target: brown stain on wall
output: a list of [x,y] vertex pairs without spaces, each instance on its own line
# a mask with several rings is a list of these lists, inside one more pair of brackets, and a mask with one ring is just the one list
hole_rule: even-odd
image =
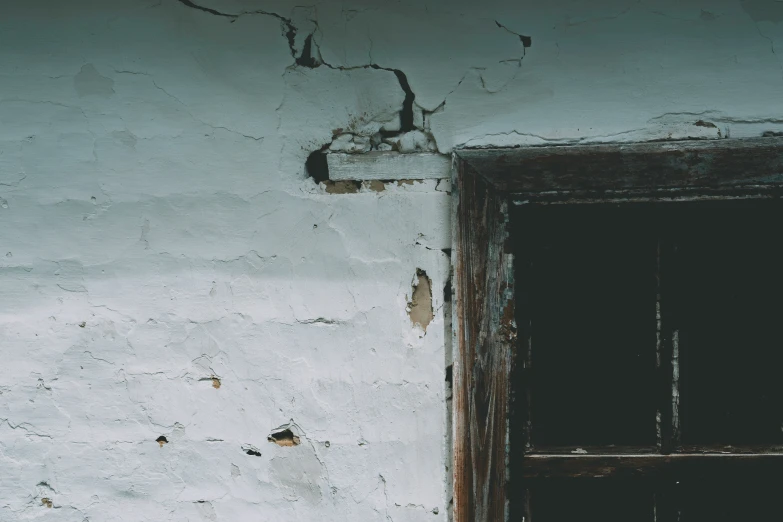
[[361,187],[361,181],[346,180],[334,181],[328,180],[321,183],[325,186],[325,191],[329,194],[351,194],[358,193]]

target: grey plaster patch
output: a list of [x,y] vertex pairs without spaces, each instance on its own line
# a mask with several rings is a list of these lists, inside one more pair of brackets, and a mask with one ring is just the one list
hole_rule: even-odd
[[195,504],[196,510],[204,521],[213,522],[217,521],[217,515],[211,502],[203,501],[197,501]]
[[112,96],[115,92],[113,87],[115,82],[110,78],[100,75],[93,65],[88,63],[82,66],[80,72],[74,76],[74,87],[79,97],[91,96],[108,97]]
[[311,447],[300,446],[301,450],[295,454],[289,454],[271,459],[270,464],[270,472],[283,488],[287,489],[291,498],[300,499],[307,503],[316,504],[320,502],[322,496],[320,483],[322,479],[322,466]]
[[764,0],[743,0],[740,4],[742,8],[751,18],[755,22],[761,22],[765,21],[775,23],[783,21],[783,2]]
[[112,132],[112,137],[124,145],[130,148],[135,148],[137,141],[136,136],[130,132],[126,130]]

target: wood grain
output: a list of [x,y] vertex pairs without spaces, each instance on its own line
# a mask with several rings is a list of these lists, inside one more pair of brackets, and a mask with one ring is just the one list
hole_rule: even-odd
[[454,184],[455,216],[454,275],[455,301],[454,408],[454,522],[499,522],[507,519],[509,450],[510,377],[516,334],[513,302],[513,256],[507,248],[507,200],[469,168],[459,168],[455,174]]
[[464,150],[458,152],[458,156],[473,167],[477,173],[492,183],[498,190],[519,193],[590,191],[614,191],[695,187],[718,188],[778,184],[783,182],[783,139],[776,137],[728,140],[693,140],[689,141],[532,147],[501,150]]
[[760,474],[767,476],[771,474],[779,479],[783,477],[783,454],[760,454],[691,453],[664,455],[655,454],[635,455],[575,455],[533,454],[524,456],[524,479],[561,478],[652,477],[663,477],[667,476],[678,479],[700,476],[715,478],[719,475],[728,477],[746,474],[750,477]]
[[395,152],[370,152],[362,154],[353,154],[333,153],[327,154],[327,162],[329,169],[329,179],[334,181],[343,180],[408,180],[431,179],[445,179],[450,177],[451,163],[451,157],[434,153],[417,153],[403,154]]

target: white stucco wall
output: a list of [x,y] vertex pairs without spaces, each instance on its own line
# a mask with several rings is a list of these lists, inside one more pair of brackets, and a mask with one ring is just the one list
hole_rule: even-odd
[[[382,125],[393,130],[406,96],[393,69],[403,73],[411,88],[416,132],[392,138],[446,154],[456,147],[683,137],[749,136],[783,129],[783,3],[772,0],[724,1],[370,1],[322,2],[304,9],[289,1],[196,1],[210,13],[175,0],[27,1],[3,6],[0,33],[0,520],[123,521],[440,521],[448,517],[446,369],[448,354],[443,290],[449,271],[449,185],[433,180],[362,188],[358,193],[331,194],[306,176],[303,163],[311,152],[327,146],[343,150],[353,134],[359,150]],[[418,268],[432,278],[434,319],[425,332],[412,324],[406,310]],[[266,441],[270,431],[292,421],[302,444],[285,448]],[[311,66],[294,65],[311,34]]]

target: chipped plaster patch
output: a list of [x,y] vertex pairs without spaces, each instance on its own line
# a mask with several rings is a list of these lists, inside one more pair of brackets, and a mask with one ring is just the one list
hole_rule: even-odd
[[296,435],[290,424],[277,429],[268,436],[268,441],[283,447],[290,447],[299,445],[301,442],[300,436]]
[[427,275],[425,271],[417,268],[415,277],[412,283],[412,295],[407,307],[407,311],[411,321],[414,326],[419,326],[425,333],[428,326],[434,318],[434,312],[432,302],[432,281]]
[[[242,451],[248,455],[259,457],[263,455],[255,446],[248,444],[243,444],[241,447]],[[239,473],[239,468],[232,464],[232,475],[237,476],[242,473]],[[234,468],[236,468],[236,475],[234,475],[235,471]]]

